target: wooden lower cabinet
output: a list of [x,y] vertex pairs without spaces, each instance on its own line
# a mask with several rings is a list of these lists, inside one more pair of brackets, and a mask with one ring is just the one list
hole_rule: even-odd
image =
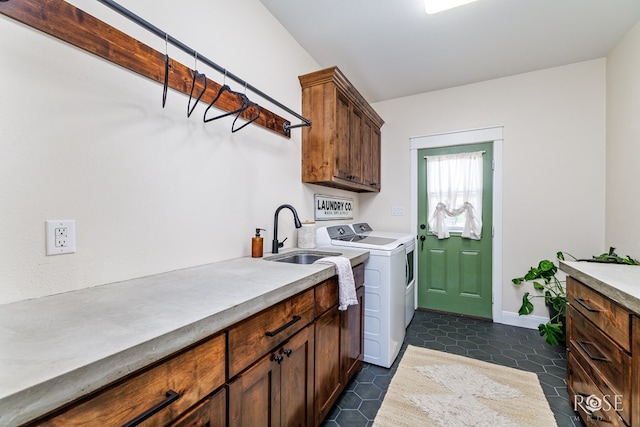
[[229,407],[228,414],[230,427],[241,426],[251,427],[268,426],[313,426],[313,374],[314,346],[313,325],[309,325],[277,349],[261,359],[229,384]]
[[289,427],[313,427],[321,423],[349,381],[362,368],[364,296],[364,265],[360,264],[354,268],[359,304],[342,311],[338,310],[338,280],[336,276],[270,307],[196,344],[36,420],[30,422],[25,426],[103,426],[236,427],[284,426]]
[[[362,368],[363,346],[364,280],[364,265],[360,264],[354,268],[359,304],[342,311],[338,310],[338,280],[335,276],[292,298],[267,309],[228,329],[229,355],[229,366],[242,370],[238,375],[231,375],[228,385],[228,421],[230,427],[245,426],[315,426],[320,425],[348,382]],[[263,337],[268,331],[281,331],[266,341]],[[264,355],[258,359],[249,357],[246,353]],[[296,328],[304,328],[289,336]]]
[[570,402],[577,410],[585,424],[589,426],[639,426],[640,422],[638,415],[639,385],[633,378],[640,376],[637,349],[631,344],[638,341],[637,334],[639,330],[630,326],[637,322],[635,314],[603,295],[572,277],[567,277],[567,296],[569,304],[567,311],[568,387]]

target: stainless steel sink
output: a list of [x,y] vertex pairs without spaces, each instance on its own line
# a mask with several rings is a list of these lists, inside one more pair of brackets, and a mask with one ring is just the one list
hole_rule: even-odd
[[342,253],[334,252],[317,251],[305,250],[298,250],[263,258],[268,261],[282,262],[296,264],[311,264],[320,259],[331,256],[340,256]]

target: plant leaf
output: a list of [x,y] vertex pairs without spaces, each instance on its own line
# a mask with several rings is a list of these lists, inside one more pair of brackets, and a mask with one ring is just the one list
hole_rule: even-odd
[[546,288],[543,285],[538,282],[533,282],[533,285],[534,289],[539,290],[543,290]]
[[522,300],[522,304],[518,312],[519,315],[527,315],[531,313],[533,311],[534,307],[530,300],[529,299],[529,292],[526,292],[523,296]]
[[555,266],[556,265],[552,262],[548,260],[541,260],[539,264],[539,269],[546,272],[552,270]]
[[524,277],[524,278],[526,281],[530,281],[540,277],[540,272],[537,268],[533,267],[530,268],[530,269]]
[[565,339],[564,334],[562,330],[562,323],[547,323],[545,324],[539,324],[538,328],[540,336],[544,336],[547,343],[551,345],[557,345]]

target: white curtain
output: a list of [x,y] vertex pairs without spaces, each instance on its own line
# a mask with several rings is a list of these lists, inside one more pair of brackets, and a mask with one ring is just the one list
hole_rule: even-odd
[[477,240],[481,239],[482,221],[482,203],[483,169],[482,152],[472,152],[432,156],[425,156],[427,163],[427,184],[429,215],[429,228],[440,239],[449,238],[449,230],[446,221],[447,216],[454,217],[465,213],[465,220],[461,237]]

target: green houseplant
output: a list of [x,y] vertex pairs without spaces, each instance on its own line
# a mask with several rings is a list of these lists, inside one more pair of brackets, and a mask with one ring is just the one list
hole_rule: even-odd
[[[537,267],[531,267],[529,271],[523,276],[512,279],[513,284],[519,286],[526,282],[531,282],[534,289],[538,293],[525,292],[522,299],[522,304],[518,312],[521,315],[527,315],[533,312],[534,306],[532,302],[534,298],[543,298],[550,312],[550,320],[546,323],[541,323],[538,327],[540,335],[545,337],[546,342],[553,346],[565,341],[566,294],[565,289],[562,283],[565,282],[558,279],[556,275],[558,268],[551,260],[543,260],[539,262]],[[557,255],[559,259],[564,259],[562,252],[558,252]]]
[[[521,307],[518,312],[520,316],[532,313],[534,307],[532,302],[533,298],[543,298],[549,310],[550,318],[547,323],[541,323],[538,327],[539,332],[551,346],[565,341],[566,329],[566,309],[567,303],[564,282],[558,279],[556,275],[558,268],[551,260],[541,260],[537,267],[533,267],[523,276],[512,279],[513,284],[519,286],[526,282],[531,282],[534,289],[538,294],[527,292],[523,295]],[[566,252],[559,251],[556,255],[558,259],[564,260],[564,253],[576,261],[581,261],[633,265],[640,265],[640,261],[629,256],[621,257],[616,254],[614,247],[610,247],[609,251],[589,259],[578,259]]]

